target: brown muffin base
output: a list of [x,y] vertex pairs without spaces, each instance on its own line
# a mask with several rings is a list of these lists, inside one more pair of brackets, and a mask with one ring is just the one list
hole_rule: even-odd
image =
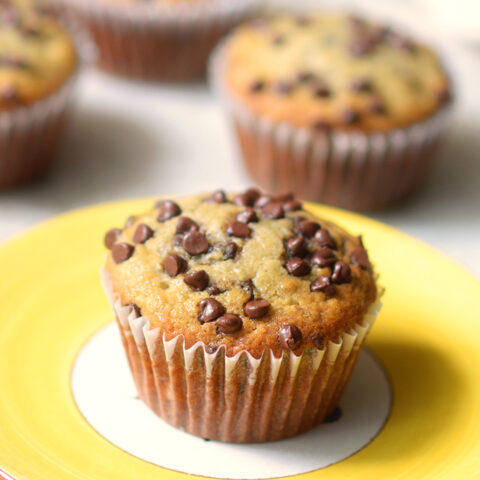
[[186,351],[182,336],[167,341],[159,330],[150,330],[143,317],[138,317],[132,306],[122,306],[111,287],[108,276],[103,272],[103,283],[114,310],[128,361],[140,398],[159,416],[168,423],[189,433],[210,439],[239,443],[272,441],[293,436],[313,428],[324,420],[336,406],[351,374],[360,350],[380,308],[379,302],[374,303],[362,322],[349,332],[344,332],[337,343],[330,342],[323,350],[309,349],[299,356],[287,351],[278,359],[267,349],[260,359],[255,359],[246,350],[232,357],[226,357],[223,348],[209,354],[207,346],[199,342]]

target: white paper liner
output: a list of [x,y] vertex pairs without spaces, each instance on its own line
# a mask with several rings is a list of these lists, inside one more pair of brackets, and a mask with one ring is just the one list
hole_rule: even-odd
[[317,425],[335,408],[351,373],[361,347],[382,305],[379,300],[372,304],[361,322],[342,334],[336,343],[330,341],[323,350],[309,348],[298,356],[287,350],[278,358],[267,348],[258,360],[247,351],[242,351],[231,357],[226,356],[225,349],[221,347],[213,353],[208,352],[204,343],[198,342],[189,348],[185,348],[183,335],[168,340],[159,329],[152,329],[143,317],[137,317],[134,307],[122,305],[118,295],[114,292],[110,276],[106,270],[101,269],[101,280],[116,317],[126,354],[140,398],[165,421],[190,433],[210,439],[234,442],[257,442],[277,440],[298,434]]
[[115,73],[138,78],[168,81],[182,81],[194,79],[204,74],[208,57],[215,45],[230,29],[250,16],[260,4],[260,0],[212,0],[203,2],[173,5],[164,3],[148,2],[123,5],[109,0],[54,0],[59,4],[80,16],[89,27],[100,50],[100,66]]
[[424,120],[407,127],[384,133],[380,132],[369,133],[332,131],[320,133],[285,122],[277,122],[264,116],[258,116],[229,91],[225,81],[227,38],[217,46],[211,57],[209,68],[210,81],[232,122],[247,169],[256,182],[268,191],[277,192],[293,191],[297,196],[313,201],[330,204],[358,211],[376,210],[395,204],[409,195],[422,183],[428,171],[439,140],[444,130],[451,110],[450,105],[445,105],[436,113]]
[[54,151],[58,143],[65,124],[68,104],[80,71],[95,58],[95,48],[84,30],[72,19],[63,18],[61,22],[71,35],[75,45],[77,64],[75,70],[61,87],[47,97],[28,106],[22,106],[10,111],[0,112],[0,189],[15,186],[39,176],[45,172],[50,165]]

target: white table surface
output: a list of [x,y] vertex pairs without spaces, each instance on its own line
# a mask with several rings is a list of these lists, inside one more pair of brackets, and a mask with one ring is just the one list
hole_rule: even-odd
[[[240,161],[220,107],[204,84],[178,86],[149,84],[120,79],[92,70],[83,75],[78,85],[72,120],[54,168],[46,178],[36,184],[0,193],[0,242],[34,224],[65,211],[101,202],[140,196],[189,193],[217,188],[240,189],[252,185]],[[480,277],[480,81],[480,47],[465,45],[432,32],[427,32],[433,37],[450,66],[458,88],[458,98],[450,131],[431,176],[422,191],[400,207],[372,216],[421,239],[438,248]],[[407,23],[412,31],[419,30],[423,21],[415,16],[415,10],[403,10],[401,18],[394,9],[380,12],[382,16]]]

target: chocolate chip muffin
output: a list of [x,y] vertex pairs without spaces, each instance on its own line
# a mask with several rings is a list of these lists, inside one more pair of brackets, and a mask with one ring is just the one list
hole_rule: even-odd
[[76,48],[70,35],[51,12],[40,3],[32,0],[3,0],[0,4],[0,116],[2,120],[0,127],[0,188],[15,185],[41,174],[47,167],[61,127],[65,101],[73,77],[78,65]]
[[228,31],[239,23],[250,17],[259,0],[73,0],[54,0],[59,5],[78,16],[89,28],[99,48],[99,66],[111,72],[125,76],[151,80],[174,82],[190,81],[204,76],[208,57],[216,44]]
[[294,435],[317,425],[335,408],[353,367],[355,359],[378,309],[375,275],[360,237],[354,237],[331,222],[314,217],[291,195],[271,196],[252,189],[242,193],[229,195],[222,191],[176,200],[159,200],[151,211],[129,219],[125,228],[108,230],[104,243],[109,250],[104,273],[104,282],[115,311],[132,372],[141,398],[164,420],[191,433],[213,439],[240,442],[269,441]]
[[385,207],[402,199],[420,183],[427,171],[451,96],[450,82],[438,58],[431,49],[389,28],[373,24],[363,19],[345,15],[318,14],[303,17],[285,16],[253,21],[238,28],[216,53],[212,66],[212,78],[233,117],[243,154],[251,174],[260,184],[274,191],[291,189],[303,197],[357,210],[367,210]]

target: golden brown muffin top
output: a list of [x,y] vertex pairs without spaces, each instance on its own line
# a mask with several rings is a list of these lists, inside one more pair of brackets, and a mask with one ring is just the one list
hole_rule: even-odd
[[363,318],[376,296],[376,288],[371,266],[361,240],[348,234],[333,223],[317,218],[302,208],[302,204],[290,195],[278,196],[262,195],[257,190],[251,189],[241,194],[228,196],[223,191],[175,200],[161,200],[147,213],[129,218],[123,230],[113,229],[106,233],[105,244],[110,250],[105,266],[112,279],[115,292],[119,294],[123,305],[133,304],[149,322],[151,328],[160,328],[168,339],[183,334],[187,348],[201,340],[212,352],[222,345],[230,356],[245,349],[258,358],[267,347],[279,356],[283,350],[290,349],[297,353],[308,347],[320,348],[329,340],[337,341],[340,333],[349,330]]
[[318,14],[306,17],[280,16],[270,19],[259,19],[239,27],[227,42],[224,72],[227,90],[257,115],[322,132],[333,127],[340,130],[386,131],[422,120],[434,113],[449,99],[449,81],[436,55],[428,48],[390,29],[372,24],[360,18],[336,14]]
[[13,109],[23,105],[29,105],[47,96],[58,89],[70,76],[74,70],[77,62],[74,45],[68,33],[63,29],[50,11],[39,2],[32,0],[0,0],[0,111]]

